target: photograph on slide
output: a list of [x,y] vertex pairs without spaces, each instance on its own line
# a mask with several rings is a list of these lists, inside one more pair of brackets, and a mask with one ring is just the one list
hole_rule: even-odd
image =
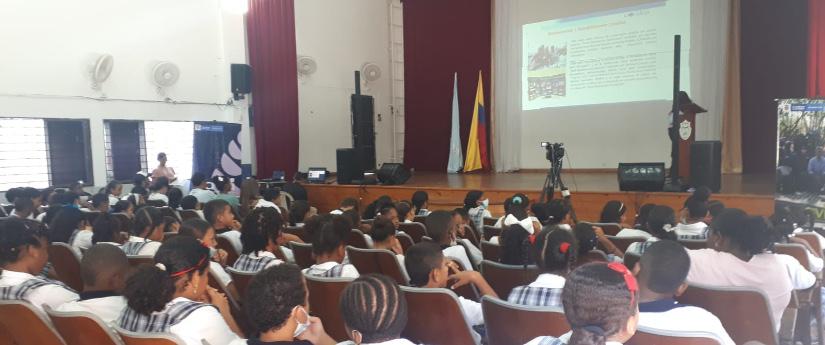
[[529,86],[528,91],[530,100],[542,98],[564,97],[566,94],[566,89],[567,45],[553,45],[549,44],[540,46],[528,56],[529,63],[527,76]]

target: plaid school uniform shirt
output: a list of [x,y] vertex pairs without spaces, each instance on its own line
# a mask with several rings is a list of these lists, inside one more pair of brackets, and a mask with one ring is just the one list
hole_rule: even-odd
[[28,273],[5,270],[0,273],[0,300],[7,300],[26,301],[30,303],[39,310],[45,305],[55,308],[65,303],[75,301],[79,298],[76,292],[67,286],[60,282],[42,278],[36,277]]
[[350,278],[356,278],[360,275],[353,265],[347,264],[340,264],[333,261],[323,263],[314,265],[304,270],[304,274],[320,277],[329,278],[337,278],[341,277]]
[[150,240],[134,236],[130,236],[127,242],[122,245],[121,248],[127,256],[134,256],[138,255],[153,256],[162,243]]
[[126,307],[118,320],[119,327],[132,332],[143,333],[164,333],[169,332],[170,327],[179,323],[200,308],[207,307],[216,308],[209,304],[191,301],[184,298],[178,298],[169,303],[164,310],[147,315],[139,313],[128,307]]
[[562,307],[562,301],[561,297],[563,288],[565,283],[565,278],[554,274],[545,273],[538,276],[534,282],[526,286],[519,286],[514,288],[510,293],[508,298],[508,302],[521,305],[534,306],[547,306]]
[[702,240],[707,239],[709,230],[708,225],[703,222],[699,222],[691,224],[685,224],[681,223],[676,226],[673,230],[677,236],[679,240]]
[[268,267],[285,263],[281,260],[276,258],[275,255],[267,251],[259,251],[239,256],[233,265],[234,269],[245,272],[259,272]]
[[629,245],[627,251],[626,249],[626,254],[630,253],[631,254],[635,254],[640,256],[644,254],[648,248],[656,242],[660,240],[655,237],[651,237],[643,242],[636,242]]

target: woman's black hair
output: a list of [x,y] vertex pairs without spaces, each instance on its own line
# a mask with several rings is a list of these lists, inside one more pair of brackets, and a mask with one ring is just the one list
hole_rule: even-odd
[[625,214],[626,208],[622,202],[615,200],[611,200],[606,203],[601,212],[600,219],[600,223],[620,223],[621,216]]
[[652,209],[657,205],[649,203],[642,205],[639,209],[638,213],[635,220],[635,224],[634,224],[637,229],[643,230],[647,230],[648,217]]
[[578,244],[578,255],[583,256],[596,248],[597,242],[597,237],[592,225],[585,223],[578,223],[574,228],[574,233],[576,240]]
[[108,204],[109,200],[108,195],[100,193],[93,195],[91,199],[92,203],[92,206],[96,209],[100,208],[104,203]]
[[361,219],[360,215],[355,209],[351,209],[351,210],[344,211],[341,215],[344,217],[348,218],[353,228],[358,228],[361,224]]
[[199,172],[194,172],[190,179],[190,183],[193,190],[208,180],[207,176],[203,173]]
[[0,222],[0,266],[4,266],[8,264],[17,262],[20,258],[22,247],[30,245],[39,248],[41,245],[40,239],[48,239],[45,227],[41,223],[30,221],[29,222],[15,218],[9,218]]
[[184,196],[181,200],[180,205],[183,210],[195,210],[199,201],[196,197],[192,195]]
[[413,214],[418,215],[419,211],[423,208],[424,204],[428,202],[429,198],[427,191],[417,191],[413,193],[411,200],[415,213]]
[[224,188],[231,185],[230,181],[227,177],[223,176],[214,176],[212,179],[212,183],[214,184],[215,188],[219,193],[223,193],[224,192]]
[[118,240],[120,236],[120,229],[123,227],[118,218],[111,214],[107,213],[103,213],[96,218],[92,226],[92,243],[95,244],[99,242],[119,242]]
[[686,208],[689,200],[696,200],[700,202],[708,202],[712,192],[709,187],[705,186],[700,186],[695,188],[694,192],[692,194],[685,202],[685,206]]
[[509,265],[528,265],[534,262],[529,249],[530,245],[529,239],[530,235],[520,224],[513,224],[503,230],[499,238],[501,249],[501,253],[500,262]]
[[724,238],[729,239],[731,244],[741,250],[750,255],[760,254],[769,249],[772,244],[773,237],[772,230],[768,227],[767,223],[762,217],[756,216],[750,216],[740,209],[730,208],[723,211],[718,217],[714,218],[711,228],[713,232]]
[[536,236],[536,239],[532,247],[533,256],[538,267],[544,272],[550,273],[567,274],[575,264],[578,254],[578,244],[575,237],[569,231],[556,227],[551,227],[545,229]]
[[374,219],[379,212],[387,205],[392,205],[393,203],[392,198],[386,195],[382,195],[373,202],[366,207],[363,215],[363,219]]
[[55,242],[68,243],[72,235],[85,220],[83,212],[74,207],[62,207],[56,214],[49,224],[50,234],[50,239]]
[[182,198],[183,200],[183,195],[182,190],[176,187],[170,187],[167,193],[167,197],[169,201],[168,204],[169,207],[174,210],[178,209],[180,206]]
[[164,228],[164,232],[172,232],[171,226],[174,224],[180,224],[180,220],[174,217],[170,216],[164,216],[163,218]]
[[468,211],[463,208],[457,208],[453,210],[452,214],[453,216],[458,215],[459,215],[474,232],[474,233],[479,234],[480,232],[476,227],[476,226],[475,222],[471,221],[469,215]]
[[15,199],[13,206],[15,214],[19,216],[23,215],[27,215],[36,213],[33,200],[31,198],[19,197]]
[[319,223],[311,225],[307,224],[306,231],[312,235],[312,248],[315,255],[331,253],[340,247],[345,246],[352,230],[350,221],[346,218],[341,216],[325,216],[315,217],[311,220],[317,220]]
[[263,199],[269,201],[273,201],[278,198],[281,194],[281,189],[277,187],[272,187],[262,190],[261,193]]
[[156,227],[163,225],[164,219],[161,211],[154,207],[150,206],[145,206],[135,212],[132,231],[133,236],[148,238]]
[[301,200],[295,200],[292,205],[288,212],[290,225],[294,226],[300,223],[304,223],[306,214],[310,211],[310,207],[307,201]]
[[395,208],[398,214],[398,217],[399,221],[403,222],[405,221],[412,210],[412,208],[411,204],[407,201],[398,201],[400,202],[396,203]]
[[107,195],[112,194],[113,191],[119,186],[121,186],[121,183],[119,181],[113,180],[107,184],[105,188],[105,192]]
[[547,204],[548,214],[548,218],[547,225],[553,225],[560,224],[566,218],[570,211],[570,207],[565,201],[557,199],[549,200]]
[[115,205],[111,205],[112,211],[114,213],[119,213],[126,212],[129,208],[133,206],[134,205],[130,202],[126,200],[119,200]]
[[671,207],[663,205],[655,205],[649,212],[647,216],[647,221],[645,227],[647,232],[653,236],[661,240],[670,240],[677,241],[677,235],[669,229],[676,225],[676,219],[675,212]]
[[199,218],[192,218],[187,220],[182,223],[178,234],[182,236],[188,236],[193,237],[198,239],[202,239],[206,234],[210,228],[213,228],[210,223],[198,217]]
[[150,187],[150,190],[154,192],[159,191],[164,188],[169,188],[170,186],[168,177],[162,176],[160,177],[155,178]]
[[7,200],[8,203],[13,203],[20,194],[21,194],[22,188],[18,187],[13,187],[6,191],[5,196]]
[[[126,298],[128,307],[140,314],[146,315],[163,310],[168,302],[172,300],[174,295],[180,288],[175,284],[181,280],[189,280],[195,274],[202,274],[209,268],[209,249],[204,246],[196,239],[186,236],[177,236],[164,242],[159,248],[154,257],[154,263],[163,265],[144,265],[128,278],[122,294]],[[206,279],[201,282],[206,285]]]
[[526,215],[529,208],[530,203],[529,198],[525,195],[521,193],[517,193],[510,198],[511,201],[509,209],[509,213],[514,214],[514,216],[516,212],[522,213]]
[[243,246],[242,254],[256,253],[261,251],[265,251],[269,242],[276,243],[280,235],[283,228],[283,222],[281,216],[274,208],[268,207],[260,207],[253,210],[244,220],[241,230],[241,242]]
[[544,225],[548,223],[550,219],[549,207],[547,203],[536,202],[531,204],[530,209],[532,213],[541,224]]
[[604,345],[608,338],[624,330],[629,319],[637,314],[638,298],[638,292],[630,290],[628,279],[635,280],[629,272],[623,274],[602,263],[590,263],[577,268],[568,275],[562,295],[565,316],[572,330],[572,334],[568,344],[573,345]]
[[50,202],[50,198],[52,194],[56,192],[54,187],[49,187],[42,189],[40,192],[41,204],[44,206],[48,206]]
[[472,190],[467,193],[464,200],[464,204],[463,208],[468,211],[473,208],[475,208],[478,206],[477,203],[482,197],[483,196],[483,192],[478,190]]
[[396,234],[396,230],[393,223],[389,219],[379,218],[373,222],[371,230],[369,235],[375,243],[386,241],[390,236],[394,236]]
[[408,320],[407,311],[407,303],[403,293],[396,282],[384,275],[371,274],[361,276],[348,284],[341,294],[339,301],[339,308],[347,328],[358,332],[362,335],[361,343],[380,343],[398,339],[406,326]]
[[245,312],[256,333],[262,333],[282,328],[296,306],[306,305],[307,291],[300,268],[292,264],[282,264],[267,268],[256,274],[248,286],[246,298],[244,305]]

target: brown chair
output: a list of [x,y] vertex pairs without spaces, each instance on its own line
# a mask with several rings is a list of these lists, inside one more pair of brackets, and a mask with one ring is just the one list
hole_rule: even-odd
[[235,262],[238,258],[240,254],[236,250],[234,246],[230,240],[225,237],[221,236],[215,236],[217,244],[217,249],[223,249],[227,254],[226,265],[231,267]]
[[154,262],[153,256],[146,256],[139,255],[135,256],[127,256],[128,261],[131,267],[135,268],[139,266],[147,264],[151,265],[155,263]]
[[310,311],[312,315],[319,317],[322,321],[326,332],[334,339],[339,342],[349,339],[348,334],[346,331],[343,319],[339,310],[339,298],[345,287],[355,279],[349,278],[326,278],[313,276],[305,274],[306,284],[309,296]]
[[492,217],[484,217],[483,220],[483,225],[487,226],[491,226],[495,225],[498,221],[498,218]]
[[626,252],[629,246],[633,243],[641,242],[645,242],[647,238],[641,237],[626,237],[608,236],[608,238],[622,253]]
[[400,232],[399,232],[395,235],[401,245],[402,249],[406,253],[407,249],[408,249],[415,244],[414,240],[408,234]]
[[362,248],[364,249],[369,248],[366,241],[364,233],[356,229],[352,229],[350,233],[347,241],[347,245],[352,246],[358,248]]
[[4,300],[0,300],[0,327],[4,328],[12,340],[11,343],[17,345],[66,345],[66,344],[48,320],[45,315],[27,302],[22,301]]
[[821,256],[823,252],[823,248],[822,248],[818,237],[816,233],[810,232],[803,232],[795,234],[795,237],[806,241],[811,248],[817,253]]
[[[795,293],[798,299],[796,326],[796,332],[804,344],[811,344],[810,334],[811,336],[811,316],[819,313],[821,309],[821,299],[820,292],[821,282],[818,280],[813,287],[805,290],[797,290]],[[793,257],[805,268],[810,271],[810,261],[808,255],[808,249],[801,244],[792,243],[786,244],[774,244],[774,253],[788,255]],[[820,327],[821,317],[815,319]],[[822,338],[821,337],[817,331],[818,338]]]
[[169,333],[137,333],[124,330],[120,328],[116,328],[117,333],[119,334],[125,345],[186,345],[181,339],[174,335]]
[[426,220],[426,216],[414,216],[413,222],[424,224],[425,224]]
[[481,303],[486,327],[488,344],[497,345],[524,344],[539,336],[551,336],[558,337],[569,331],[570,327],[564,315],[564,310],[559,307],[537,307],[514,304],[498,299],[484,296]]
[[289,242],[289,245],[293,252],[294,258],[297,265],[303,269],[308,268],[314,264],[315,264],[314,256],[312,250],[312,245],[310,244],[293,242]]
[[303,226],[289,226],[284,229],[285,234],[286,233],[291,234],[296,236],[306,243],[311,243],[312,240],[308,234]]
[[635,334],[625,345],[721,345],[721,343],[714,334],[706,332],[680,332],[666,331],[639,326]]
[[682,296],[676,298],[682,303],[704,308],[719,318],[728,333],[736,344],[743,344],[749,341],[759,341],[766,345],[779,345],[775,325],[771,316],[772,312],[767,298],[760,289],[741,287],[714,287],[695,285],[691,285]]
[[641,260],[641,256],[635,253],[626,253],[623,259],[624,264],[628,269],[632,271],[637,263]]
[[90,212],[85,212],[84,215],[86,220],[89,225],[93,225],[94,223],[101,214],[101,212],[97,211],[88,211]]
[[398,230],[402,231],[410,236],[415,243],[421,242],[421,238],[427,235],[426,230],[426,226],[422,223],[415,222],[411,223],[400,223]]
[[58,312],[44,305],[45,312],[51,320],[53,325],[62,337],[67,345],[85,345],[89,344],[102,345],[122,345],[120,337],[116,334],[101,320],[96,315],[86,312]]
[[495,262],[499,262],[501,255],[501,249],[500,245],[491,242],[485,241],[481,241],[480,245],[480,249],[482,253],[482,257],[486,260]]
[[161,212],[162,216],[167,217],[171,217],[180,221],[180,218],[178,213],[174,210],[167,206],[162,206],[164,207],[158,207],[158,208]]
[[464,229],[464,234],[461,238],[467,239],[468,240],[474,245],[478,247],[480,244],[480,237],[479,235],[471,226],[467,225],[463,225]]
[[76,291],[82,291],[83,287],[83,283],[80,271],[80,259],[77,255],[72,247],[64,243],[54,242],[48,246],[49,260],[54,267],[58,279],[65,284]]
[[493,225],[484,225],[483,230],[483,236],[484,240],[488,241],[492,238],[496,236],[500,236],[502,229],[502,228],[491,226]]
[[501,299],[507,299],[512,289],[518,286],[527,285],[535,281],[539,274],[541,273],[536,266],[526,266],[528,267],[513,265],[507,265],[487,260],[483,260],[480,266],[481,274]]
[[683,245],[686,249],[691,250],[707,249],[707,241],[705,240],[679,240],[678,242]]
[[236,270],[230,266],[226,268],[227,273],[231,276],[233,285],[238,293],[238,298],[242,305],[245,300],[247,289],[252,280],[257,274],[259,272],[247,272]]
[[165,232],[164,235],[163,240],[164,242],[168,240],[177,236],[178,236],[178,233],[176,232]]
[[408,320],[406,328],[402,333],[403,337],[417,344],[446,345],[476,345],[471,327],[466,320],[457,297],[452,291],[445,289],[417,288],[401,286],[408,304]]
[[347,252],[350,263],[354,265],[360,274],[366,274],[373,273],[385,275],[395,280],[400,285],[407,285],[408,281],[394,253],[388,250],[382,249],[364,249],[351,246],[347,246]]
[[599,227],[603,230],[605,235],[610,236],[615,236],[621,231],[621,227],[619,224],[613,223],[587,223],[595,227]]
[[195,219],[200,218],[200,215],[194,210],[180,210],[179,213],[181,220],[184,221],[191,219]]

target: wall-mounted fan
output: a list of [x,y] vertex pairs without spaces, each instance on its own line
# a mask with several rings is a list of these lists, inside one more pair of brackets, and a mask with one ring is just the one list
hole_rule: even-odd
[[299,56],[297,60],[297,65],[298,75],[301,77],[305,77],[309,76],[313,74],[317,71],[317,64],[315,60],[311,57],[307,56]]
[[361,75],[364,82],[366,84],[377,81],[381,76],[382,72],[380,67],[376,63],[367,62],[362,66],[361,71]]
[[94,62],[89,69],[89,75],[92,82],[91,87],[95,90],[100,90],[103,82],[107,80],[111,74],[113,67],[113,57],[108,54],[104,54],[97,57]]
[[165,62],[158,62],[154,64],[151,70],[150,77],[151,82],[156,86],[158,94],[163,97],[168,101],[169,99],[166,94],[166,88],[167,88],[175,84],[178,80],[180,76],[180,70],[174,63],[163,61]]

